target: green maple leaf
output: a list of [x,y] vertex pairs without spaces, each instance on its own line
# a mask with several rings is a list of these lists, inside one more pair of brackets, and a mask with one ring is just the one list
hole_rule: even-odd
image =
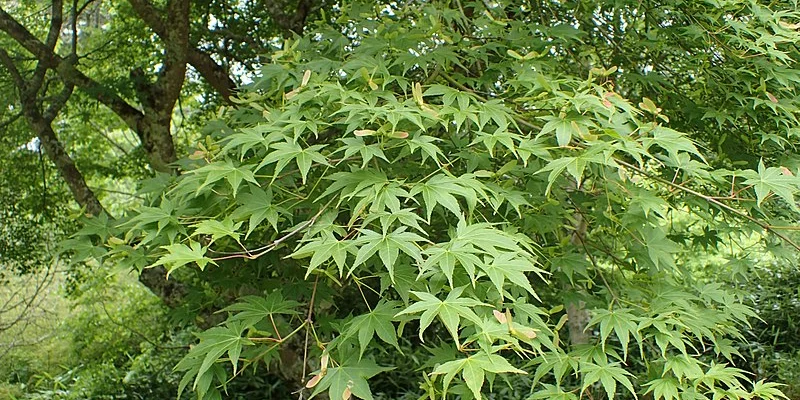
[[685,134],[663,126],[658,126],[652,130],[653,136],[641,139],[643,146],[648,149],[654,144],[666,150],[672,158],[677,158],[680,152],[690,153],[696,156],[705,162],[704,158],[695,145]]
[[[234,373],[236,373],[238,365],[238,360],[242,350],[243,346],[249,346],[254,344],[250,340],[241,336],[247,327],[243,324],[239,323],[230,323],[225,326],[215,327],[203,332],[195,334],[200,340],[199,344],[193,347],[186,356],[176,367],[176,369],[183,370],[190,370],[190,373],[196,373],[196,376],[193,389],[197,386],[212,366],[227,352],[228,358],[232,364]],[[200,363],[199,367],[195,364]]]
[[348,250],[353,243],[346,241],[341,241],[329,236],[320,237],[308,242],[289,256],[297,259],[312,256],[307,269],[306,278],[320,265],[328,260],[333,259],[339,270],[340,276],[343,275]]
[[460,297],[467,286],[463,286],[454,289],[449,293],[445,300],[441,300],[429,293],[412,291],[412,293],[422,301],[413,304],[396,315],[413,314],[421,311],[419,336],[421,340],[424,332],[430,325],[436,317],[442,322],[455,341],[459,342],[458,336],[458,331],[461,318],[466,319],[476,324],[480,324],[481,320],[471,308],[482,305],[487,307],[488,305],[471,298],[462,298]]
[[645,394],[653,392],[653,398],[656,400],[664,399],[665,400],[677,400],[681,398],[679,392],[679,381],[673,377],[662,377],[643,384],[648,388]]
[[190,263],[196,263],[202,271],[208,263],[216,265],[216,262],[205,256],[206,248],[202,247],[199,242],[189,241],[189,246],[182,244],[175,244],[167,246],[162,246],[162,248],[167,250],[169,253],[161,257],[152,265],[153,267],[163,265],[167,267],[167,276],[176,269]]
[[232,237],[236,242],[240,242],[240,235],[237,231],[241,226],[243,222],[234,223],[231,218],[227,218],[222,221],[214,220],[206,220],[193,225],[195,230],[192,236],[197,235],[211,235],[211,243],[212,243],[223,237]]
[[273,181],[277,178],[280,173],[288,164],[292,160],[294,160],[300,172],[303,184],[306,182],[307,176],[313,162],[325,165],[330,165],[325,157],[318,151],[326,146],[323,145],[314,145],[304,148],[295,142],[280,142],[271,146],[273,149],[261,162],[256,169],[256,171],[267,165],[274,163],[276,164],[273,177]]
[[587,325],[589,327],[600,324],[601,341],[603,349],[605,349],[605,343],[612,329],[620,341],[624,353],[624,357],[627,357],[627,349],[631,334],[635,338],[640,339],[638,324],[639,318],[630,313],[629,309],[619,309],[611,310],[599,309],[594,311],[594,315]]
[[653,263],[656,269],[662,266],[671,267],[675,267],[673,255],[680,250],[678,244],[667,238],[663,230],[659,228],[652,227],[643,230],[643,238],[650,259]]
[[797,206],[794,200],[794,194],[797,190],[800,182],[797,177],[791,175],[784,172],[783,168],[772,167],[766,168],[762,160],[759,164],[757,173],[754,171],[746,171],[744,175],[748,179],[743,183],[746,185],[752,185],[757,197],[757,205],[760,206],[770,193],[774,193],[781,197],[793,209],[797,210]]
[[455,234],[451,241],[460,243],[469,244],[491,255],[497,255],[503,253],[497,249],[507,250],[514,253],[525,254],[529,254],[533,247],[532,242],[523,235],[513,235],[494,228],[492,224],[486,223],[477,223],[469,224],[462,218],[458,222]]
[[277,141],[284,137],[284,134],[279,130],[268,133],[265,138],[264,133],[272,126],[266,124],[253,127],[243,128],[223,139],[227,142],[221,153],[227,153],[232,150],[238,150],[240,160],[244,158],[245,154],[254,147],[263,147],[264,150],[268,150],[270,143]]
[[348,158],[357,153],[359,153],[362,159],[362,163],[361,168],[364,169],[373,158],[379,158],[389,163],[389,161],[379,144],[371,144],[367,145],[362,138],[358,137],[346,138],[338,139],[345,145],[338,151],[345,150],[344,159]]
[[397,340],[397,333],[392,322],[398,311],[399,302],[395,301],[382,301],[368,313],[353,318],[344,332],[344,337],[349,337],[357,335],[360,346],[360,356],[362,356],[367,347],[372,340],[375,333],[384,342],[393,346],[401,353],[402,353]]
[[484,271],[495,286],[498,292],[502,295],[504,294],[503,286],[506,280],[507,280],[523,288],[534,296],[538,298],[527,277],[524,272],[535,272],[541,276],[544,271],[534,266],[532,261],[519,257],[515,254],[506,252],[499,255],[489,262],[480,263],[479,266]]
[[631,382],[627,376],[632,376],[616,363],[601,365],[590,363],[581,363],[580,371],[583,375],[583,382],[582,391],[599,381],[606,392],[609,399],[613,399],[616,392],[616,386],[619,381],[622,385],[636,397],[636,393]]
[[113,224],[109,223],[108,215],[105,212],[96,216],[88,216],[81,219],[82,226],[78,234],[86,236],[92,235],[96,235],[104,242],[111,236],[113,236]]
[[541,131],[537,136],[538,138],[551,132],[555,131],[558,146],[563,147],[568,145],[572,139],[573,133],[577,135],[572,124],[573,120],[567,118],[551,117],[547,117],[548,121],[543,127]]
[[247,326],[253,326],[269,316],[281,314],[286,315],[295,315],[299,314],[295,308],[301,304],[292,300],[286,300],[280,291],[276,290],[266,297],[254,296],[244,296],[239,303],[236,303],[222,309],[222,311],[235,312],[235,314],[228,318],[228,321],[240,321]]
[[395,222],[399,222],[402,225],[413,228],[422,234],[426,234],[425,230],[420,225],[419,223],[425,220],[418,215],[417,215],[411,207],[391,212],[385,211],[377,211],[371,212],[364,217],[364,225],[367,225],[371,222],[377,219],[384,230],[388,230]]
[[472,245],[460,242],[451,241],[443,245],[432,246],[427,248],[424,253],[427,257],[421,266],[421,270],[424,272],[438,267],[446,276],[452,289],[453,287],[453,276],[456,264],[460,264],[466,271],[474,283],[476,266],[483,263],[475,253],[478,252]]
[[205,174],[207,179],[196,189],[196,193],[200,193],[203,188],[220,180],[225,179],[229,184],[233,191],[235,197],[243,180],[258,185],[253,172],[246,165],[238,166],[234,165],[232,160],[226,160],[223,162],[215,162],[189,172],[194,174],[201,175]]
[[237,202],[241,204],[231,215],[231,219],[239,219],[249,217],[247,234],[244,237],[248,237],[257,226],[265,220],[277,231],[278,227],[279,214],[289,214],[286,210],[274,204],[271,189],[263,190],[251,184],[249,193],[245,193],[237,198]]
[[547,384],[541,384],[545,389],[535,392],[527,399],[532,400],[578,400],[578,397],[574,394],[570,392],[566,392],[560,387],[555,385]]
[[461,208],[453,193],[457,193],[462,191],[462,187],[456,183],[455,179],[443,174],[439,174],[432,177],[426,182],[416,185],[411,189],[410,194],[412,196],[422,193],[424,203],[425,203],[427,215],[427,219],[429,222],[433,211],[438,203],[457,216],[461,216]]
[[504,357],[494,354],[488,354],[482,352],[466,358],[452,361],[441,364],[431,373],[435,375],[444,374],[443,383],[445,392],[457,373],[461,372],[462,378],[476,399],[481,399],[481,389],[484,383],[485,372],[496,373],[510,373],[527,374],[526,372],[516,368],[509,363]]
[[663,198],[656,196],[645,190],[637,191],[635,196],[631,198],[629,212],[634,212],[640,210],[642,211],[646,219],[651,212],[658,214],[661,218],[666,218],[667,211],[669,207],[668,203]]
[[343,395],[348,388],[354,397],[366,400],[374,400],[370,389],[367,380],[378,374],[393,369],[379,366],[374,361],[367,359],[360,359],[356,356],[353,356],[336,367],[328,368],[324,376],[316,386],[312,396],[315,396],[327,389],[330,399],[343,399]]
[[406,232],[406,227],[401,227],[390,233],[384,232],[383,234],[367,229],[362,229],[361,234],[356,242],[361,245],[358,250],[355,261],[351,267],[351,271],[358,266],[362,264],[373,255],[377,253],[392,278],[395,264],[399,256],[400,251],[410,256],[417,261],[421,261],[421,251],[416,242],[425,242],[424,238],[412,232]]
[[418,268],[412,266],[407,264],[400,264],[394,268],[394,274],[390,277],[388,273],[379,274],[381,277],[381,293],[391,287],[401,298],[405,304],[409,303],[410,292],[416,283],[418,276]]

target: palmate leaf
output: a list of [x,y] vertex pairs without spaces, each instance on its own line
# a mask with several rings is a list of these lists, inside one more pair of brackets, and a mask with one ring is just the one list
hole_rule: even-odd
[[337,172],[324,177],[332,182],[319,198],[323,198],[334,193],[339,193],[340,199],[351,199],[357,196],[364,196],[363,191],[371,187],[382,187],[388,184],[389,180],[384,172],[368,169],[361,169],[349,172]]
[[197,235],[210,235],[211,239],[210,243],[212,243],[223,237],[230,237],[239,243],[240,235],[237,231],[241,226],[243,222],[234,223],[229,217],[221,221],[211,219],[200,222],[192,226],[195,230],[192,236]]
[[313,145],[303,149],[297,142],[280,142],[270,145],[273,149],[259,164],[255,170],[259,170],[265,166],[271,164],[276,164],[274,170],[273,181],[277,178],[290,161],[294,160],[301,174],[302,184],[306,183],[307,176],[313,162],[325,165],[330,165],[326,157],[319,152],[325,145]]
[[352,246],[352,242],[348,241],[341,241],[329,236],[322,236],[314,239],[308,242],[289,256],[295,258],[302,258],[311,257],[306,274],[306,278],[319,266],[328,260],[333,259],[339,270],[340,277],[344,275],[344,271],[348,250]]
[[324,376],[314,388],[312,397],[328,389],[329,399],[345,399],[344,395],[346,391],[358,398],[366,400],[374,400],[370,389],[367,380],[380,373],[391,370],[392,368],[378,366],[373,360],[354,356],[342,362],[336,367],[332,367],[327,369]]
[[800,178],[787,173],[785,169],[776,167],[765,167],[763,160],[760,160],[757,172],[751,170],[743,172],[743,176],[748,179],[743,183],[746,185],[752,185],[757,197],[757,205],[760,206],[770,193],[774,193],[780,197],[793,209],[798,209],[794,199],[794,195],[800,188]]
[[265,220],[277,231],[280,214],[289,214],[288,211],[281,207],[273,204],[273,198],[271,189],[264,190],[251,184],[250,191],[237,197],[237,202],[242,205],[236,209],[231,215],[231,219],[249,218],[248,223],[248,230],[245,237],[248,237],[259,224]]
[[418,268],[412,266],[406,263],[401,263],[395,267],[394,274],[390,277],[388,272],[380,273],[381,292],[385,292],[390,287],[399,295],[405,305],[409,304],[411,288],[414,288],[418,278]]
[[641,212],[647,219],[651,213],[657,214],[662,218],[667,218],[667,213],[669,209],[669,205],[663,198],[653,195],[650,191],[644,190],[635,191],[636,195],[631,198],[630,204],[629,213],[636,213]]
[[[186,230],[185,226],[181,224],[176,215],[181,211],[179,206],[173,201],[164,197],[158,207],[141,207],[140,212],[123,225],[129,229],[128,234],[134,233],[140,230],[146,235],[141,240],[140,245],[146,244],[155,241],[164,235],[172,242],[178,233],[185,234]],[[158,229],[152,229],[151,224],[155,224]]]
[[654,400],[658,400],[662,399],[667,400],[680,399],[679,389],[681,385],[675,377],[662,377],[648,382],[643,385],[648,388],[645,394],[652,392]]
[[421,193],[426,206],[427,220],[430,221],[433,210],[437,205],[441,205],[448,210],[457,216],[461,216],[461,209],[458,201],[453,194],[461,191],[461,187],[455,183],[455,179],[444,175],[436,175],[426,182],[415,186],[410,192],[411,197]]
[[536,138],[546,135],[551,132],[555,132],[556,139],[558,146],[563,147],[567,146],[571,141],[573,136],[579,136],[580,134],[574,123],[576,120],[567,117],[563,118],[553,116],[544,118],[549,121],[544,125],[541,131]]
[[753,384],[753,387],[751,393],[752,398],[767,399],[788,399],[790,398],[783,394],[779,388],[781,385],[777,383],[771,382],[764,382],[763,380],[759,380]]
[[[277,141],[285,137],[281,130],[275,130],[271,131],[273,125],[265,124],[254,127],[243,128],[234,133],[229,136],[225,137],[226,144],[222,151],[224,153],[235,151],[239,153],[240,160],[244,159],[245,154],[250,150],[256,147],[262,148],[267,151],[270,143]],[[263,133],[268,133],[265,137]]]
[[519,254],[530,254],[533,248],[533,244],[530,239],[523,236],[510,234],[495,228],[492,224],[486,223],[473,223],[469,224],[461,217],[456,228],[455,236],[451,240],[452,242],[471,245],[490,255],[496,256],[506,251]]
[[649,259],[657,269],[667,267],[675,267],[674,256],[680,249],[679,245],[666,237],[665,231],[658,227],[644,228],[642,233],[644,242],[648,253]]
[[272,315],[296,315],[300,313],[295,309],[301,304],[295,301],[285,299],[280,291],[276,290],[266,297],[254,296],[244,296],[239,303],[235,303],[220,310],[235,313],[228,318],[228,321],[239,321],[246,326],[253,326]]
[[205,380],[212,378],[210,369],[226,352],[236,374],[238,367],[238,362],[243,346],[249,346],[254,344],[249,340],[241,335],[248,328],[240,322],[233,322],[223,326],[215,327],[203,332],[195,334],[201,341],[192,348],[176,367],[177,370],[187,371],[184,381],[188,381],[191,376],[195,377],[193,388],[194,389]]
[[432,374],[437,375],[444,375],[443,380],[444,390],[446,391],[456,374],[461,373],[462,378],[476,399],[481,399],[481,389],[484,383],[486,372],[493,373],[508,373],[527,374],[525,371],[518,369],[513,366],[502,356],[495,354],[488,354],[484,352],[480,352],[467,358],[452,361],[442,364],[435,368]]
[[595,383],[599,381],[606,392],[609,399],[613,399],[616,392],[617,383],[621,384],[635,397],[637,397],[633,385],[628,377],[632,375],[626,371],[616,363],[600,365],[592,363],[581,363],[580,370],[583,375],[583,381],[582,392]]
[[428,247],[423,253],[427,257],[421,265],[421,270],[423,273],[435,268],[439,269],[447,278],[451,288],[453,288],[453,276],[455,272],[456,264],[460,264],[467,273],[473,283],[476,278],[476,267],[484,262],[476,255],[480,252],[470,244],[454,241],[446,243]]
[[608,310],[602,309],[594,310],[592,318],[587,325],[587,328],[599,324],[600,326],[600,336],[603,349],[605,349],[606,341],[612,331],[612,329],[620,341],[624,354],[624,358],[627,358],[627,350],[631,335],[641,342],[638,326],[639,318],[630,313],[630,309],[622,309]]
[[677,158],[679,153],[683,152],[692,154],[699,158],[705,163],[705,160],[703,156],[698,150],[694,143],[684,134],[669,128],[658,125],[652,131],[652,137],[646,137],[642,139],[643,146],[648,149],[654,144],[666,150],[672,158]]
[[190,240],[188,246],[184,244],[175,244],[167,246],[162,246],[162,248],[167,250],[169,253],[161,257],[152,265],[153,267],[163,265],[167,268],[167,276],[176,269],[190,263],[196,263],[202,271],[208,263],[216,265],[216,262],[205,256],[207,248],[202,247],[199,243]]
[[379,211],[371,212],[366,216],[364,218],[364,224],[366,225],[375,220],[379,220],[381,226],[384,230],[388,230],[393,225],[397,222],[405,226],[413,228],[422,234],[426,234],[426,231],[420,226],[419,222],[424,222],[423,218],[416,214],[412,208],[407,208],[391,212],[385,211]]
[[402,354],[397,339],[397,333],[392,322],[399,311],[400,302],[395,301],[381,301],[368,313],[356,317],[351,320],[343,334],[347,338],[357,335],[360,347],[360,352],[359,357],[361,357],[375,334],[384,342],[393,346]]
[[381,159],[389,163],[389,161],[380,145],[376,143],[367,145],[361,137],[356,137],[352,138],[346,138],[338,139],[345,145],[339,149],[345,152],[344,156],[345,160],[358,152],[362,160],[361,168],[364,169],[370,161],[372,161],[375,157]]
[[576,400],[579,398],[571,392],[565,391],[560,387],[555,385],[547,384],[542,384],[544,389],[533,393],[527,400]]
[[547,272],[534,266],[532,261],[518,256],[513,253],[506,252],[500,254],[489,261],[478,264],[494,285],[496,289],[501,295],[505,294],[503,287],[507,280],[518,286],[523,288],[532,295],[538,299],[538,297],[532,287],[524,272],[534,272],[540,275]]
[[574,157],[565,157],[557,158],[549,162],[536,173],[541,173],[549,171],[547,179],[548,183],[545,194],[549,195],[553,185],[565,170],[579,185],[582,182],[585,171],[590,164],[597,164],[609,166],[613,166],[616,164],[608,156],[606,152],[608,145],[600,144],[595,144],[590,147],[581,155]]
[[377,253],[393,280],[394,267],[401,251],[417,261],[421,261],[421,251],[417,242],[426,242],[424,238],[412,232],[406,232],[406,227],[401,227],[390,233],[384,232],[383,234],[367,229],[362,229],[361,234],[355,243],[360,245],[354,262],[351,268],[351,272],[357,267],[365,262],[372,256]]
[[449,293],[445,300],[440,300],[430,293],[413,291],[411,293],[421,300],[410,306],[396,315],[414,314],[421,312],[419,336],[424,342],[422,335],[427,328],[432,323],[434,318],[438,317],[455,341],[459,344],[458,331],[461,318],[466,319],[476,324],[480,324],[481,320],[471,308],[478,306],[490,306],[474,299],[460,297],[467,286],[463,286],[454,289]]
[[454,194],[464,198],[470,211],[483,199],[489,200],[486,186],[475,178],[473,174],[466,174],[457,178],[444,174],[438,174],[433,176],[426,182],[415,185],[409,192],[409,196],[415,196],[421,193],[426,207],[427,219],[429,221],[432,214],[433,210],[437,205],[441,205],[460,218],[462,214],[461,208]]
[[202,184],[197,187],[196,193],[200,193],[204,188],[223,179],[227,180],[233,191],[235,197],[241,184],[244,180],[245,181],[258,185],[258,183],[253,172],[249,168],[251,167],[246,165],[235,166],[232,160],[228,159],[223,162],[214,162],[190,172],[199,176],[207,176]]

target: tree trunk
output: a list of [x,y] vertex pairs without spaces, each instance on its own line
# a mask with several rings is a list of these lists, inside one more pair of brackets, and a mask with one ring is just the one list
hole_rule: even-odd
[[[576,346],[590,343],[589,342],[590,335],[586,330],[590,317],[584,301],[579,300],[568,303],[566,307],[568,319],[567,323],[570,341],[571,346]],[[578,212],[575,216],[576,219],[574,227],[574,231],[570,239],[570,243],[574,246],[583,246],[583,242],[587,229],[587,224],[582,215]]]
[[40,145],[49,159],[54,163],[61,176],[67,184],[76,202],[83,207],[88,214],[93,215],[99,215],[105,211],[103,207],[92,190],[87,185],[84,178],[58,139],[51,125],[40,119],[28,117],[28,121],[32,126],[37,134],[39,139]]

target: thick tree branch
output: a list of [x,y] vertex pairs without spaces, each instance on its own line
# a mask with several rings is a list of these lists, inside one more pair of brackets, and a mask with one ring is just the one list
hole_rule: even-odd
[[[211,56],[187,44],[188,49],[186,61],[193,66],[212,88],[216,91],[227,101],[232,95],[236,85],[225,69],[216,63]],[[128,0],[137,14],[148,26],[158,36],[166,42],[169,36],[165,21],[162,17],[162,13],[158,10],[147,0]]]
[[224,100],[229,101],[235,90],[236,84],[224,68],[219,65],[208,55],[194,48],[190,48],[188,55],[188,62]]
[[163,97],[157,100],[161,109],[172,111],[179,96],[184,83],[186,72],[187,54],[189,46],[189,32],[190,4],[189,0],[169,0],[167,7],[167,17],[170,22],[164,39],[165,53],[164,67],[156,83],[159,87],[163,88]]
[[8,119],[2,122],[0,122],[0,130],[4,129],[8,126],[9,126],[18,120],[22,115],[21,113],[17,113],[13,115]]
[[58,39],[60,35],[63,22],[63,0],[52,0],[52,6],[51,21],[48,33],[45,42],[45,46],[51,50],[55,49]]
[[[47,36],[44,45],[50,52],[54,51],[56,45],[63,25],[63,0],[53,0],[51,11],[51,18]],[[44,63],[38,62],[32,77],[29,81],[29,90],[37,92],[40,90],[44,81],[48,68]]]
[[35,56],[39,64],[56,70],[64,81],[71,83],[93,97],[116,113],[130,128],[138,132],[137,128],[138,122],[143,116],[141,112],[129,104],[123,99],[100,84],[76,69],[74,64],[56,54],[28,31],[25,27],[20,24],[0,7],[0,30],[4,31],[23,47]]
[[[38,136],[41,147],[55,165],[78,203],[92,216],[106,212],[52,129],[52,122],[71,96],[74,87],[78,87],[111,109],[132,129],[138,134],[154,168],[158,170],[169,170],[167,164],[175,159],[174,147],[170,133],[170,122],[172,109],[180,93],[185,77],[188,41],[189,0],[171,0],[169,10],[171,17],[178,18],[182,25],[171,33],[173,41],[167,49],[167,59],[157,86],[165,96],[153,97],[151,104],[161,106],[151,114],[146,114],[136,109],[119,96],[84,74],[75,67],[74,56],[66,59],[53,52],[59,35],[49,35],[46,44],[39,40],[4,10],[0,7],[0,31],[4,31],[24,48],[35,56],[37,63],[33,78],[40,82],[26,81],[7,52],[0,48],[0,61],[9,72],[19,92],[24,115]],[[186,291],[184,284],[173,280],[165,280],[166,270],[162,267],[144,269],[138,279],[168,306],[175,307],[181,304]],[[54,97],[46,111],[42,114],[39,94],[41,84],[48,69],[54,69],[63,81],[64,89]],[[62,0],[54,0],[50,32],[60,32]],[[77,13],[73,5],[73,18],[77,18]]]
[[86,183],[82,175],[69,155],[62,146],[51,126],[52,119],[66,102],[72,93],[72,88],[69,84],[56,98],[47,111],[47,119],[40,111],[36,96],[37,92],[26,83],[8,54],[5,50],[0,49],[0,61],[11,74],[20,95],[20,100],[24,115],[39,138],[40,144],[49,158],[56,166],[69,188],[78,204],[86,208],[87,212],[97,215],[105,211],[99,201]]
[[25,85],[24,80],[9,54],[5,50],[0,47],[0,61],[8,71],[12,78],[12,80],[17,88],[21,91]]
[[45,121],[49,124],[53,122],[57,116],[57,115],[64,106],[71,96],[74,90],[74,86],[70,84],[65,84],[65,85],[61,92],[52,99],[50,104],[42,115]]

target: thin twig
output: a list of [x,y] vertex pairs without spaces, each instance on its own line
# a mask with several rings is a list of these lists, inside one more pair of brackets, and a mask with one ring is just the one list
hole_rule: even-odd
[[[311,322],[312,313],[319,279],[319,275],[316,275],[315,282],[313,288],[307,316],[305,323],[306,327],[305,338],[304,350],[302,372],[301,379],[304,381],[307,373],[308,349],[309,333]],[[301,399],[302,397],[302,389],[301,391]]]
[[239,258],[255,259],[275,249],[279,245],[293,236],[302,230],[313,225],[334,199],[330,199],[310,220],[304,222],[287,234],[264,246],[254,249],[215,258],[212,259],[216,261]]
[[725,210],[756,224],[768,232],[773,234],[796,249],[800,251],[800,246],[785,235],[779,232],[776,228],[769,224],[745,213],[712,197],[691,189],[680,184],[669,181],[654,175],[636,166],[619,159],[615,159],[616,162],[624,167],[644,176],[667,185],[684,192],[700,198]]

